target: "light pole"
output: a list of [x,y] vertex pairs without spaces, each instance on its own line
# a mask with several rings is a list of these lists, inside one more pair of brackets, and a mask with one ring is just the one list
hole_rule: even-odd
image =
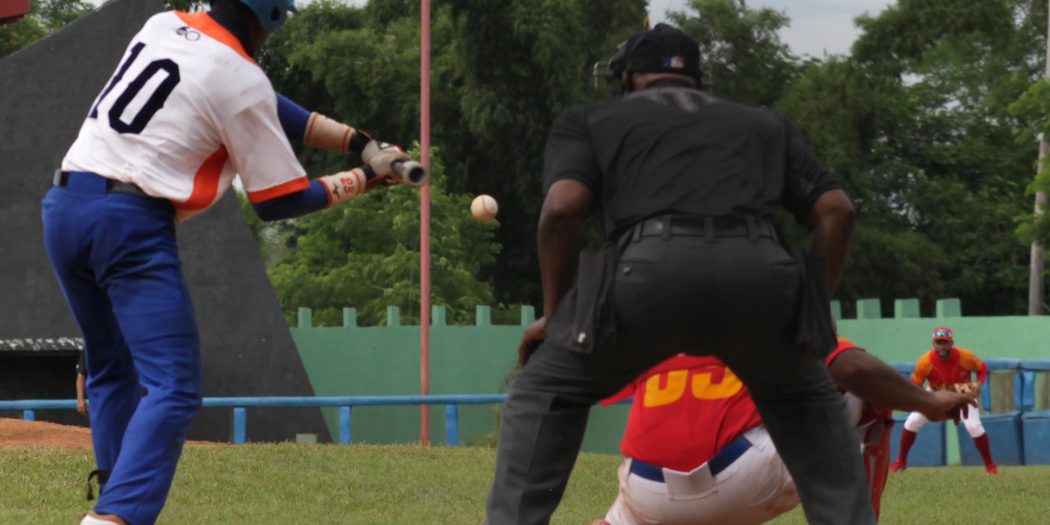
[[[420,294],[420,395],[429,395],[430,387],[430,259],[430,186],[428,182],[421,188],[420,197],[420,267],[421,271]],[[420,85],[421,121],[420,128],[421,162],[429,173],[430,166],[430,0],[421,0],[421,36]],[[420,407],[420,441],[423,446],[429,446],[431,442],[429,424],[429,405],[423,404]]]

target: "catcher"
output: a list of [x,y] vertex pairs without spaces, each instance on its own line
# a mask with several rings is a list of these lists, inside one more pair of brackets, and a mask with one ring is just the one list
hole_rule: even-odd
[[[620,494],[604,518],[591,525],[690,525],[702,523],[763,523],[799,505],[799,496],[792,479],[772,443],[761,418],[743,383],[718,358],[678,355],[653,368],[615,396],[602,402],[607,405],[634,394],[634,402],[621,447],[626,458],[620,469]],[[970,396],[949,392],[929,392],[912,386],[892,368],[841,337],[838,346],[826,360],[830,374],[844,394],[849,418],[856,426],[873,508],[877,517],[889,463],[889,438],[893,420],[888,407],[920,411],[935,420],[945,419],[971,402]]]
[[[967,349],[954,346],[953,333],[947,326],[934,329],[933,336],[934,348],[921,356],[918,360],[911,379],[913,383],[921,387],[924,383],[928,383],[927,390],[952,390],[976,397],[988,377],[988,366]],[[979,409],[969,410],[963,422],[983,460],[987,474],[997,475],[997,467],[992,459],[989,439],[980,419]],[[891,471],[896,472],[906,469],[909,450],[916,440],[917,434],[929,419],[919,412],[912,412],[906,419],[902,433],[898,458],[891,467]],[[972,373],[977,373],[977,383],[972,382]]]

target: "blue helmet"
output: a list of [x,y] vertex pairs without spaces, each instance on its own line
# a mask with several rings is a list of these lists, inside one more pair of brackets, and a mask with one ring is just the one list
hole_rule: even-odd
[[255,13],[264,31],[268,32],[272,32],[278,29],[285,23],[289,11],[295,12],[297,10],[294,4],[294,0],[240,0],[246,5]]

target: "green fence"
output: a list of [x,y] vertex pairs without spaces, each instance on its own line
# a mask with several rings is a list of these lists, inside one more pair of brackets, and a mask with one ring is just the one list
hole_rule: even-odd
[[[398,308],[389,307],[386,326],[357,326],[355,310],[345,309],[343,327],[312,327],[309,309],[300,309],[299,327],[290,329],[317,396],[396,395],[418,394],[420,373],[419,353],[420,335],[418,326],[401,326]],[[918,299],[899,299],[894,302],[891,315],[883,316],[882,306],[876,298],[857,301],[857,319],[839,319],[839,332],[889,363],[914,363],[920,354],[930,349],[932,329],[943,324],[953,329],[957,345],[973,350],[979,357],[1010,357],[1020,359],[1050,359],[1050,317],[964,317],[958,299],[938,300],[935,318],[921,318]],[[532,307],[522,307],[520,325],[492,325],[490,307],[477,305],[475,325],[446,325],[444,307],[433,307],[431,334],[431,392],[435,394],[487,394],[503,392],[514,368],[517,345],[524,326],[532,322],[534,314]],[[419,409],[407,407],[377,407],[354,410],[355,441],[379,443],[415,442],[419,434]],[[616,452],[628,406],[593,409],[584,444],[585,451]],[[460,436],[465,444],[493,442],[498,414],[495,406],[463,407],[460,417]],[[1008,399],[1013,385],[1004,376],[993,381],[993,399]],[[444,435],[444,419],[439,410],[431,414],[431,435]],[[949,432],[949,458],[958,460],[958,447],[954,432]],[[325,414],[330,431],[336,436],[337,414],[333,411]],[[841,312],[840,304],[832,302],[833,312]]]
[[[310,310],[300,308],[299,327],[291,330],[316,396],[397,395],[419,394],[420,379],[419,326],[401,326],[399,309],[389,306],[386,326],[357,326],[355,310],[344,309],[344,327],[311,327]],[[533,307],[523,306],[519,325],[492,325],[489,306],[477,306],[475,325],[446,325],[444,307],[433,307],[431,331],[431,394],[487,394],[503,392],[516,364],[518,343],[524,327],[534,320]],[[355,442],[400,443],[419,441],[419,409],[412,407],[364,407],[353,410]],[[616,453],[629,406],[593,408],[584,443],[584,450]],[[496,406],[463,406],[460,410],[460,439],[465,444],[494,443],[498,414]],[[431,435],[444,435],[444,416],[440,410],[431,410]],[[331,435],[337,435],[337,413],[326,408],[325,417]]]

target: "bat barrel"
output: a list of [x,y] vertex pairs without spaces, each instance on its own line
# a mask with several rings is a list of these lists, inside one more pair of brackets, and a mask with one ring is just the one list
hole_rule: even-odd
[[421,163],[411,160],[406,161],[400,161],[393,163],[392,167],[402,181],[407,184],[414,186],[421,186],[425,184],[429,181],[429,174],[426,169]]

